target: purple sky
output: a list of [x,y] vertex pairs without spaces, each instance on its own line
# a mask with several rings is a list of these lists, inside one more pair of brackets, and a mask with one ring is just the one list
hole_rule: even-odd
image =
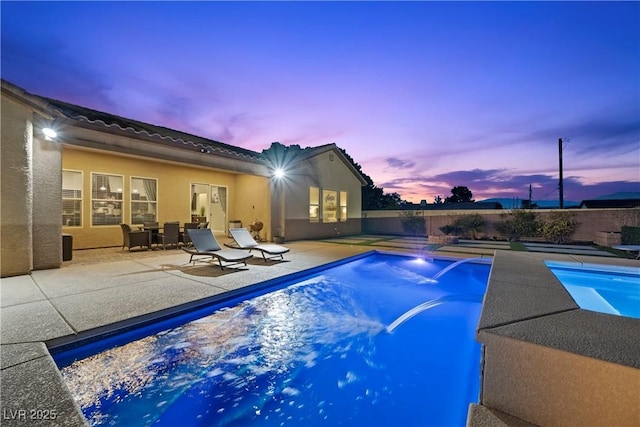
[[257,151],[267,148],[273,141],[305,147],[333,143],[345,149],[377,185],[412,202],[449,195],[452,186],[467,186],[477,200],[493,197],[526,197],[531,183],[534,200],[558,199],[558,138],[570,138],[563,147],[565,200],[579,201],[615,192],[640,191],[640,2],[132,2],[1,2],[2,77],[27,91],[138,120],[177,129]]

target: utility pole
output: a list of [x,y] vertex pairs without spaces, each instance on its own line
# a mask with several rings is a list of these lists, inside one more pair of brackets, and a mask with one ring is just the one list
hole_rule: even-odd
[[563,164],[562,149],[563,139],[559,138],[558,142],[559,158],[559,183],[558,187],[559,191],[559,204],[560,209],[564,209],[564,205],[563,184]]

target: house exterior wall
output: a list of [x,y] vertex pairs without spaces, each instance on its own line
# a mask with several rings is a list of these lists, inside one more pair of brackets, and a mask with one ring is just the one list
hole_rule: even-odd
[[2,277],[28,273],[33,269],[58,268],[62,262],[62,239],[60,221],[53,221],[47,212],[61,207],[60,169],[61,159],[61,148],[55,143],[38,136],[43,119],[34,108],[2,94],[2,129],[1,133],[2,157],[2,188],[1,241],[2,245],[1,266]]
[[237,220],[241,221],[243,227],[248,228],[248,226],[257,220],[263,223],[263,228],[259,233],[261,238],[269,241],[272,237],[270,233],[271,225],[271,201],[270,180],[267,178],[248,175],[238,175],[236,178],[236,195],[234,198],[234,215],[229,217],[229,220]]
[[52,213],[62,213],[62,147],[55,141],[49,141],[40,136],[41,129],[33,128],[33,142],[32,170],[33,184],[32,215],[33,250],[33,269],[38,270],[42,269],[57,268],[62,264],[62,234],[61,215],[53,215]]
[[[157,221],[161,224],[168,221],[191,222],[191,183],[210,184],[227,187],[227,221],[234,219],[239,215],[249,218],[248,212],[255,206],[255,215],[268,221],[269,210],[263,201],[269,198],[267,178],[241,175],[177,163],[147,159],[137,156],[130,156],[115,154],[103,151],[65,147],[63,154],[63,169],[83,171],[82,227],[63,227],[63,232],[72,235],[74,249],[118,246],[122,244],[122,232],[119,224],[96,226],[91,225],[91,172],[119,175],[124,176],[123,203],[123,222],[131,225],[130,177],[152,178],[157,180]],[[260,202],[252,205],[251,201],[256,199]],[[61,216],[56,221],[61,222]]]
[[0,243],[2,247],[0,264],[2,277],[29,273],[32,269],[33,257],[31,211],[32,213],[32,170],[31,166],[32,140],[32,118],[33,112],[28,108],[14,101],[6,96],[2,96],[1,106],[2,112],[1,143],[1,229]]
[[[287,176],[279,183],[275,183],[276,186],[280,185],[284,192],[284,222],[283,233],[287,240],[323,238],[341,235],[359,234],[361,230],[361,183],[336,152],[332,150],[299,162],[298,167],[293,170],[287,172]],[[323,223],[322,218],[317,222],[311,222],[309,216],[309,190],[311,186],[318,187],[321,191],[325,189],[347,192],[347,221],[343,221]],[[274,196],[274,203],[278,203],[278,198]]]

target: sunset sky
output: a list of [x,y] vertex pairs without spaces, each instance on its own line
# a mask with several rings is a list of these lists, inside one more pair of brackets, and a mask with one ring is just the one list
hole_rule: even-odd
[[258,151],[268,148],[273,141],[305,147],[333,143],[346,150],[379,187],[414,202],[448,196],[453,186],[467,186],[477,200],[495,197],[526,197],[531,183],[534,200],[558,199],[558,138],[563,138],[564,200],[578,201],[616,192],[640,191],[640,2],[114,2],[1,2],[1,77],[32,93],[175,129]]

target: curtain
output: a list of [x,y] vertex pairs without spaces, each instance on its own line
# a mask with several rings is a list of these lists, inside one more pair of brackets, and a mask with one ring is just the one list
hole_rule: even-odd
[[224,187],[218,187],[219,197],[222,209],[225,214],[227,213],[227,207],[226,188]]
[[156,186],[156,181],[154,180],[146,179],[142,179],[143,183],[144,189],[146,196],[146,200],[149,201],[157,201]]

